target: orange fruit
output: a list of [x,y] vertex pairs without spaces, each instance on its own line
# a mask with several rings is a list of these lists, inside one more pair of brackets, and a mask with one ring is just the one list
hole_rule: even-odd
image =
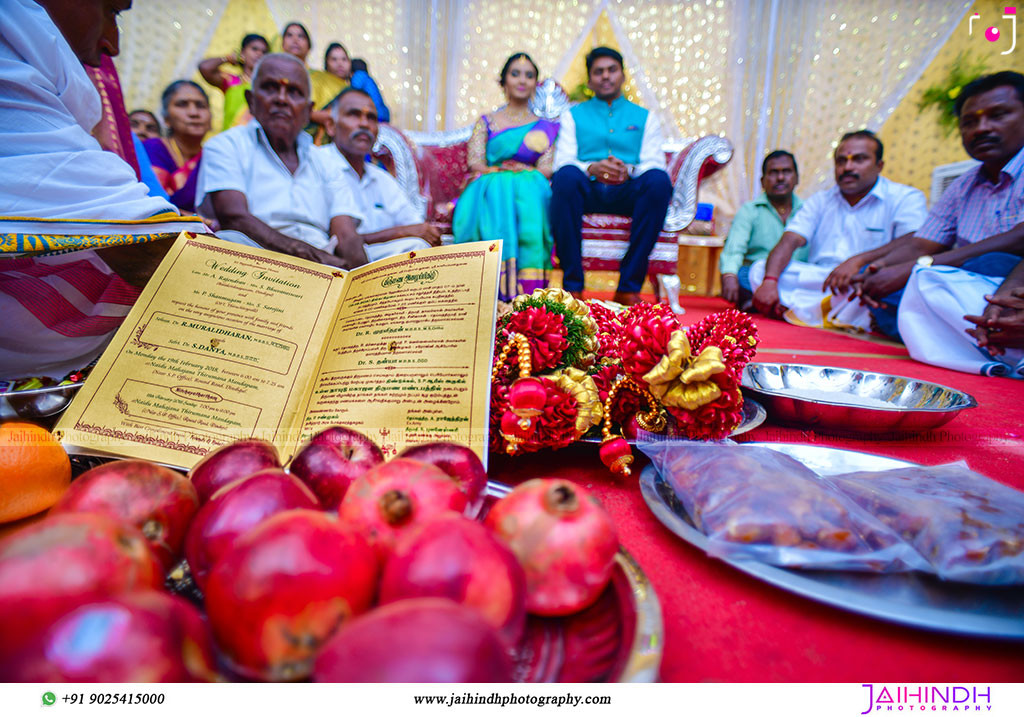
[[36,514],[54,505],[69,486],[71,475],[70,461],[63,447],[48,430],[31,423],[16,421],[0,424],[0,522],[17,520]]

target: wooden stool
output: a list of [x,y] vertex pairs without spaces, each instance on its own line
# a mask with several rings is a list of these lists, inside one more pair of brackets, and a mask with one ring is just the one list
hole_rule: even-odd
[[716,296],[719,290],[720,278],[718,261],[724,242],[724,237],[688,235],[683,234],[678,237],[678,253],[677,275],[680,281],[680,293],[685,294],[705,296]]

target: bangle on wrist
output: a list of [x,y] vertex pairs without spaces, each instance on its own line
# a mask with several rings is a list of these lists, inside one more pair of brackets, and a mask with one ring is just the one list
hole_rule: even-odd
[[776,276],[765,276],[762,281],[762,283],[769,281],[773,281],[778,282],[778,277]]

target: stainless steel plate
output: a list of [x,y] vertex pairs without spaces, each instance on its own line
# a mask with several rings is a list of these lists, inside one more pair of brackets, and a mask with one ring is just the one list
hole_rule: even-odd
[[[786,569],[754,561],[726,560],[733,567],[775,586],[813,600],[879,619],[925,629],[959,634],[1024,640],[1024,586],[992,587],[945,582],[924,574],[908,573],[879,575],[851,572]],[[906,461],[847,450],[805,445],[754,442],[743,445],[767,448],[785,453],[824,475],[864,470],[882,470],[917,465]],[[642,495],[655,516],[674,533],[696,547],[706,551],[707,537],[695,528],[671,487],[649,464],[641,473],[640,484]]]
[[[761,425],[766,419],[767,413],[764,407],[757,401],[745,395],[742,410],[742,419],[740,424],[729,436],[733,437],[748,432]],[[580,439],[580,442],[585,443],[599,444],[602,442],[600,436],[590,436]],[[628,442],[632,445],[636,444],[636,439],[630,439]]]
[[851,434],[898,437],[900,433],[920,432],[941,426],[951,420],[963,409],[977,407],[977,401],[970,395],[949,387],[912,378],[843,368],[797,364],[751,363],[745,367],[742,380],[744,390],[757,396],[774,420],[787,424]]
[[70,403],[83,383],[74,383],[20,391],[13,391],[0,393],[0,418],[4,419],[19,418],[36,419],[54,416],[63,411]]

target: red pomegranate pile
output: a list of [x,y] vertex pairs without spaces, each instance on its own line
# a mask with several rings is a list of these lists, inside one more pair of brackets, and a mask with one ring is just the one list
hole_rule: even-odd
[[[546,618],[578,614],[596,603],[609,584],[618,543],[613,523],[595,498],[580,486],[564,480],[534,478],[494,503],[480,522],[488,480],[482,462],[468,447],[451,443],[415,445],[389,461],[371,439],[346,427],[333,427],[311,438],[285,468],[272,445],[255,439],[236,442],[209,453],[186,475],[143,461],[110,462],[81,474],[47,518],[0,539],[0,678],[9,681],[125,682],[251,680],[503,682],[525,677],[515,668],[529,614]],[[165,591],[191,581],[190,602]]]

